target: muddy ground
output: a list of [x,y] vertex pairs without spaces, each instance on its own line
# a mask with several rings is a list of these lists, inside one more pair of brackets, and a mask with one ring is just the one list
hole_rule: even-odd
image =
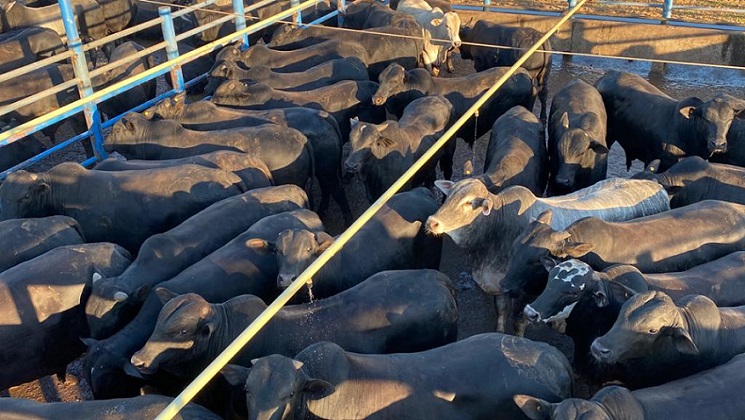
[[[463,253],[446,237],[443,252],[441,270],[451,278],[456,286],[460,316],[459,327],[459,338],[464,338],[475,334],[494,331],[496,323],[493,298],[483,293],[470,278]],[[655,75],[651,81],[665,92],[677,98],[696,96],[706,100],[719,92],[726,92],[739,97],[745,97],[745,73],[736,71],[716,70],[678,66],[670,66],[666,75]],[[650,70],[649,64],[630,62],[626,60],[590,59],[586,58],[566,61],[556,54],[549,85],[552,93],[574,78],[579,77],[592,84],[607,69],[616,69],[638,73],[646,77]],[[75,401],[91,398],[90,390],[80,377],[80,364],[78,360],[69,367],[65,383],[54,377],[48,377],[14,388],[3,394],[43,401]],[[573,345],[570,340],[545,326],[528,326],[526,334],[529,338],[550,343],[560,349],[571,359]],[[639,162],[635,162],[630,172],[626,171],[623,151],[615,144],[609,158],[609,176],[626,177],[643,168]],[[346,188],[354,214],[358,217],[368,206],[361,183],[355,181]],[[37,165],[36,170],[44,170],[64,160],[83,160],[82,149],[77,146]],[[472,152],[462,140],[458,140],[454,171],[456,180],[462,178],[463,163],[472,157]],[[336,235],[343,230],[341,216],[333,200],[325,221],[329,232]],[[484,136],[476,142],[474,166],[477,174],[482,169],[488,136]],[[463,76],[474,72],[471,61],[464,61],[455,55],[456,73],[445,77]],[[576,391],[577,396],[584,397],[591,395],[598,384],[590,385],[579,379]],[[159,80],[159,92],[168,88],[164,82]],[[314,192],[317,204],[321,197],[316,186]],[[539,113],[540,105],[536,104],[535,114]]]

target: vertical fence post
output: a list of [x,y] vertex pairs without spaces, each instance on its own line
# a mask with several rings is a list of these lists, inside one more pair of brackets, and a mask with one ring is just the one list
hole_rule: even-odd
[[672,15],[673,4],[673,0],[664,0],[663,7],[663,18],[666,19],[671,19]]
[[[175,37],[175,32],[170,7],[166,6],[162,6],[158,9],[161,20],[161,25],[164,38],[167,44],[166,49],[168,60],[175,60],[179,55],[178,46]],[[170,73],[173,86],[177,92],[184,92],[184,81],[182,69],[180,64],[176,64],[171,67]]]
[[483,0],[483,4],[484,4],[483,10],[486,12],[490,11],[491,0]]
[[[87,64],[75,19],[69,0],[58,0],[67,39],[68,47],[73,53],[71,59],[75,76],[78,80],[78,85],[79,93],[81,98],[91,95],[93,91]],[[94,152],[98,158],[104,159],[107,155],[103,148],[103,136],[101,128],[101,116],[96,104],[97,103],[92,102],[85,104],[84,113],[87,126],[93,135],[93,139],[91,142]]]
[[346,7],[346,0],[338,0],[337,3],[337,12],[338,10],[337,19],[337,26],[339,27],[343,27],[344,18],[343,14],[345,13]]
[[[232,2],[235,15],[236,13],[235,22],[235,26],[237,31],[239,31],[246,28],[246,23],[244,5],[243,0],[234,0]],[[244,49],[248,48],[249,46],[248,34],[244,34],[241,39],[242,47]]]
[[[293,20],[297,26],[303,25],[302,24],[302,13],[303,12],[299,11],[294,14],[293,15]],[[295,7],[299,5],[300,4],[300,0],[291,0],[290,3],[291,7]]]

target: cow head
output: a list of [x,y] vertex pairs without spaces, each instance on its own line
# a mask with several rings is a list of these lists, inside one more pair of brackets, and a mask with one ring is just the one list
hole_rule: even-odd
[[5,220],[16,218],[33,217],[42,217],[53,214],[51,207],[51,185],[46,179],[45,174],[38,174],[21,170],[10,174],[0,186],[0,219]]
[[451,42],[450,48],[458,48],[462,45],[460,34],[461,21],[459,15],[455,12],[450,12],[444,13],[442,19],[435,19],[430,23],[434,26],[440,26],[444,27],[444,31],[447,35],[447,39]]
[[310,378],[304,368],[304,363],[281,355],[271,355],[252,360],[252,367],[248,368],[232,365],[227,366],[220,372],[232,386],[244,386],[249,420],[280,420],[301,417],[296,415],[296,411],[304,411],[304,405],[310,400],[319,400],[332,394],[335,390],[334,386],[325,380]]
[[[475,18],[471,17],[467,23],[461,24],[459,32],[459,37],[462,41],[469,42],[473,42],[473,37],[472,33],[474,26],[473,22]],[[462,59],[473,59],[471,51],[471,46],[467,44],[462,44],[459,48],[460,54]]]
[[705,199],[702,195],[707,191],[703,188],[685,188],[688,186],[704,180],[711,175],[712,168],[709,162],[698,156],[689,156],[679,161],[663,173],[655,173],[660,164],[659,160],[652,161],[643,171],[636,174],[631,178],[636,179],[644,179],[656,181],[666,190],[670,198],[670,203],[672,207],[679,207],[688,203]]
[[[118,150],[123,153],[122,149],[128,146],[133,146],[137,145],[148,138],[150,125],[151,122],[142,115],[137,113],[131,113],[126,115],[114,124],[110,133],[104,143],[104,148],[108,153]],[[132,156],[127,154],[128,158]]]
[[686,323],[679,309],[668,295],[662,292],[650,291],[635,295],[625,302],[612,328],[604,335],[594,340],[591,346],[591,352],[598,361],[611,364],[634,358],[648,356],[655,351],[656,343],[664,341],[672,344],[677,351],[684,354],[698,354],[698,349],[687,328]]
[[[579,169],[585,169],[594,167],[607,159],[609,150],[604,143],[592,138],[584,129],[570,127],[570,121],[566,112],[561,115],[560,122],[563,132],[557,143],[558,165],[557,172],[554,176],[554,182],[561,191],[570,192],[586,186],[576,184],[576,174]],[[596,115],[588,114],[588,117]]]
[[216,104],[221,105],[242,105],[243,98],[247,98],[252,103],[262,103],[268,101],[271,95],[272,89],[267,85],[260,83],[245,83],[238,80],[227,80],[221,84],[216,90],[211,101]]
[[151,374],[160,369],[169,370],[178,375],[178,367],[187,365],[206,353],[211,339],[218,327],[219,319],[211,304],[198,295],[193,293],[178,295],[165,288],[156,288],[155,292],[164,305],[160,312],[155,329],[145,345],[131,357],[131,363],[139,371],[144,374]]
[[384,105],[389,98],[405,91],[406,89],[405,84],[408,78],[406,69],[399,64],[395,63],[392,63],[382,71],[379,77],[379,86],[372,99],[374,105],[380,106]]
[[706,102],[694,97],[685,99],[678,104],[678,110],[681,116],[688,120],[693,120],[698,128],[699,135],[703,135],[704,139],[698,141],[705,141],[708,154],[723,153],[727,152],[727,133],[734,118],[745,118],[745,101],[726,94],[720,94]]
[[349,155],[345,162],[345,171],[348,173],[354,173],[364,175],[366,166],[373,165],[375,160],[379,160],[385,157],[394,149],[398,142],[391,138],[392,130],[388,130],[397,126],[396,122],[390,121],[377,125],[357,121],[353,119],[351,122],[352,129],[349,136],[349,141],[351,146],[351,150]]
[[124,323],[132,318],[150,290],[149,285],[142,285],[133,290],[124,289],[125,284],[120,277],[105,279],[98,273],[93,273],[91,294],[86,303],[85,308],[86,317],[92,337],[97,338],[110,336],[120,329]]
[[[235,44],[231,45],[224,48],[218,53],[215,59],[215,62],[226,61],[224,60],[233,61],[245,61],[241,50],[239,44]],[[249,50],[253,49],[253,47],[250,49]]]
[[551,227],[552,211],[546,210],[536,220],[532,221],[514,241],[511,253],[512,257],[501,287],[503,293],[513,295],[518,294],[524,286],[545,276],[547,267],[552,267],[556,264],[555,260],[564,260],[570,258],[578,258],[590,252],[592,246],[587,244],[572,242],[571,233],[564,231],[556,231]]
[[542,261],[549,271],[548,280],[546,287],[539,297],[532,303],[525,307],[524,313],[530,322],[549,321],[566,319],[587,289],[591,288],[591,282],[601,281],[590,265],[575,259],[571,259],[553,266],[554,260],[547,258]]
[[274,32],[270,41],[269,46],[272,47],[282,46],[291,43],[295,41],[297,37],[301,32],[300,28],[293,27],[290,25],[280,25]]
[[278,288],[285,289],[322,253],[333,243],[334,238],[324,232],[311,232],[307,230],[295,229],[289,229],[280,233],[277,239],[275,246],[279,269],[279,274],[277,280]]
[[498,197],[491,194],[483,182],[474,178],[468,178],[455,183],[448,181],[442,181],[436,182],[437,187],[448,197],[437,212],[428,218],[425,229],[429,232],[436,235],[447,234],[457,245],[462,246],[468,242],[469,231],[479,229],[474,224],[481,223],[479,219],[489,216],[494,208]]
[[147,120],[158,119],[177,119],[181,117],[185,109],[186,101],[186,91],[178,93],[172,97],[164,99],[141,113]]
[[143,384],[142,380],[126,374],[123,368],[129,363],[128,358],[119,348],[112,348],[106,340],[102,341],[86,338],[82,340],[88,348],[83,360],[83,373],[87,382],[90,386],[94,396],[101,399],[121,398],[139,394],[140,388]]
[[[605,408],[595,401],[595,397],[591,400],[587,400],[576,398],[567,399],[559,403],[552,403],[539,398],[518,394],[513,397],[514,401],[522,411],[529,419],[534,420],[571,419],[594,420],[611,420],[617,417],[611,417],[608,413]],[[631,418],[642,418],[643,416],[636,417],[628,417]],[[629,395],[631,395],[630,391],[626,390]]]

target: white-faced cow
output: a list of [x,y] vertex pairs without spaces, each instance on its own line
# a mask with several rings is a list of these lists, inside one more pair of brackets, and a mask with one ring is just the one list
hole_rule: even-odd
[[[444,11],[438,7],[433,7],[423,0],[403,0],[398,3],[396,10],[413,16],[417,22],[424,30],[429,32],[433,42],[437,45],[437,61],[438,65],[443,63],[447,65],[447,69],[451,73],[455,71],[450,56],[452,50],[461,46],[460,31],[461,22],[458,14],[453,11]],[[444,44],[445,40],[450,43]]]

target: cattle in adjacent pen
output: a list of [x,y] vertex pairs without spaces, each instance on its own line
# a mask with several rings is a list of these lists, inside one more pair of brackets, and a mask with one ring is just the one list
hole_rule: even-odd
[[667,95],[641,77],[633,74],[616,71],[609,71],[596,82],[595,86],[602,96],[606,107],[608,119],[608,144],[618,141],[624,150],[628,169],[635,158],[647,164],[656,159],[661,159],[660,171],[666,170],[680,159],[689,156],[699,156],[705,158],[728,151],[727,134],[734,119],[745,117],[745,100],[739,99],[725,93],[721,93],[706,101],[693,97],[678,101]]

